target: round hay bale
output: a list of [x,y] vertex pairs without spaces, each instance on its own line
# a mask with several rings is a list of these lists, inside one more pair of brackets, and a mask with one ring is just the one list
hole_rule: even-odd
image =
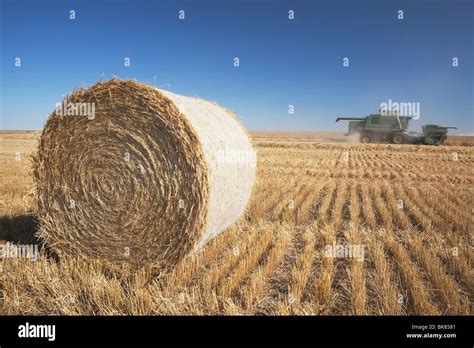
[[60,257],[65,255],[99,257],[114,261],[127,261],[139,264],[150,262],[173,264],[191,251],[199,248],[234,222],[241,216],[249,199],[255,178],[256,157],[247,133],[231,112],[209,101],[182,96],[134,81],[113,79],[109,81],[101,81],[90,87],[73,91],[50,115],[41,136],[33,173],[37,188],[36,200],[40,226],[38,234]]

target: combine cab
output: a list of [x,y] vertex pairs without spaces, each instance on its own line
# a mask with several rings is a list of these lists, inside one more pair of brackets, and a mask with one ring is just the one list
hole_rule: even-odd
[[405,143],[414,144],[421,144],[438,145],[443,144],[447,137],[448,129],[457,129],[454,127],[446,127],[435,125],[426,125],[422,127],[423,133],[407,133],[411,117],[405,116],[375,114],[371,114],[364,118],[344,117],[338,117],[335,121],[345,120],[349,120],[348,131],[347,135],[355,135],[359,136],[362,143],[380,142],[390,142],[396,144],[401,144]]

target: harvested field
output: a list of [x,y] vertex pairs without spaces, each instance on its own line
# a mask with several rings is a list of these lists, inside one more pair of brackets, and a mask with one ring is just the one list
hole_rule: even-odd
[[[474,291],[472,235],[474,163],[474,152],[471,139],[448,138],[448,145],[439,147],[381,144],[347,144],[339,135],[297,134],[258,132],[252,137],[257,153],[257,181],[244,217],[206,245],[202,251],[180,261],[171,272],[164,273],[151,266],[134,271],[125,264],[121,267],[104,261],[78,260],[71,257],[55,258],[46,249],[36,262],[23,258],[7,258],[0,262],[1,314],[95,314],[99,315],[150,314],[237,314],[395,315],[470,314]],[[36,149],[39,133],[17,133],[1,132],[0,137],[2,167],[0,189],[0,239],[5,242],[29,244],[38,243],[32,233],[38,228],[35,218],[30,156]]]

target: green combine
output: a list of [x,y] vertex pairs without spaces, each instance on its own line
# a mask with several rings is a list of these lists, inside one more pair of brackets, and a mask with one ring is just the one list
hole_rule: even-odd
[[347,136],[352,135],[357,135],[362,143],[381,142],[390,142],[396,144],[401,144],[405,143],[414,144],[441,145],[447,138],[448,129],[456,129],[456,127],[446,127],[435,125],[426,125],[422,127],[422,133],[407,133],[410,121],[413,117],[390,115],[388,116],[380,114],[371,114],[366,117],[361,118],[353,117],[338,117],[335,121],[345,120],[349,121]]

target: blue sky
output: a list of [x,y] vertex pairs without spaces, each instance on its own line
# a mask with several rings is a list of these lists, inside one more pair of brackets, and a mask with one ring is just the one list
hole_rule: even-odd
[[[102,76],[131,78],[165,87],[179,94],[197,96],[218,102],[237,113],[250,130],[345,130],[346,124],[334,124],[335,117],[342,115],[361,116],[378,111],[380,103],[388,101],[420,102],[422,117],[411,125],[416,130],[421,124],[434,123],[457,126],[462,133],[474,133],[473,92],[473,30],[474,2],[469,0],[345,1],[338,0],[276,1],[263,0],[117,1],[94,0],[86,1],[47,1],[1,0],[1,129],[40,129],[55,104],[74,88],[92,84]],[[233,57],[240,57],[240,68],[233,67]],[[342,57],[349,57],[349,68],[342,67]],[[452,57],[459,57],[459,67],[452,67]],[[69,20],[70,9],[76,10],[76,20]],[[288,20],[289,9],[295,10],[295,20]],[[404,20],[397,20],[398,9],[404,10]],[[177,12],[185,9],[185,20],[179,20]],[[131,58],[131,67],[124,67],[124,57]],[[21,67],[15,67],[15,57],[21,57]],[[294,105],[295,114],[287,113],[289,104]]]

